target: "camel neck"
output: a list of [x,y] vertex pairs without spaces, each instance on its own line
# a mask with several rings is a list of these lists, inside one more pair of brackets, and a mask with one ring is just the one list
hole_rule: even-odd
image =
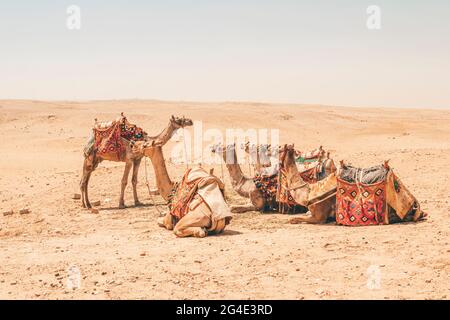
[[249,178],[245,177],[237,160],[236,152],[234,151],[232,155],[230,154],[228,157],[228,162],[227,159],[227,155],[224,151],[223,158],[230,175],[232,182],[233,185],[235,186],[242,183],[243,182]]
[[168,125],[160,134],[153,138],[156,139],[164,145],[170,140],[176,130],[175,126],[173,125],[171,121],[170,121]]
[[154,153],[152,157],[151,156],[151,161],[153,166],[156,178],[157,186],[162,197],[166,200],[168,200],[170,195],[172,191],[173,185],[174,185],[169,176],[167,170],[163,154],[161,147],[155,147]]

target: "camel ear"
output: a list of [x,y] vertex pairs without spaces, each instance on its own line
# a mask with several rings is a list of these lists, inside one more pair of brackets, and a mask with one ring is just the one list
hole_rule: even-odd
[[388,161],[389,163],[390,159],[386,160],[385,159],[383,166],[387,169],[391,168],[390,167]]
[[171,120],[175,120],[175,118],[173,114],[171,117]]
[[346,166],[344,162],[344,160],[340,160],[340,168],[346,168]]

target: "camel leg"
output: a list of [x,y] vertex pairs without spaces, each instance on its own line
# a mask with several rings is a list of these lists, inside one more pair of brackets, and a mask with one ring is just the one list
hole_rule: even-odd
[[191,211],[185,216],[175,225],[174,232],[177,237],[185,237],[192,236],[202,238],[207,236],[206,228],[210,227],[211,221],[208,207],[204,204],[199,205],[195,210]]
[[125,209],[124,196],[125,189],[127,185],[129,173],[133,164],[133,162],[131,161],[127,161],[125,167],[121,183],[121,191],[119,203],[119,208],[121,209]]
[[289,223],[294,224],[305,223],[318,224],[325,223],[326,221],[326,219],[322,219],[322,217],[317,217],[317,215],[312,214],[309,210],[308,213],[306,215],[297,217],[292,217],[294,218],[289,219]]
[[335,216],[335,209],[336,197],[337,196],[333,195],[321,201],[311,205],[308,207],[309,211],[305,216],[295,217],[289,220],[290,223],[295,224],[305,222],[305,223],[320,224],[326,223],[328,219]]
[[137,184],[139,167],[141,162],[141,159],[138,159],[133,161],[133,171],[132,178],[133,194],[135,205],[135,206],[139,206],[143,204],[138,200],[137,189]]
[[80,186],[82,201],[82,207],[85,208],[91,208],[91,205],[88,198],[88,185],[91,174],[94,170],[94,159],[90,156],[86,158],[85,158],[83,166],[83,174],[80,182]]
[[234,213],[243,213],[251,211],[259,211],[258,207],[257,209],[253,204],[249,204],[247,205],[231,205],[230,208],[231,212]]
[[173,230],[174,227],[173,222],[172,216],[169,211],[164,217],[160,217],[157,221],[158,225],[161,227],[163,227],[169,230]]

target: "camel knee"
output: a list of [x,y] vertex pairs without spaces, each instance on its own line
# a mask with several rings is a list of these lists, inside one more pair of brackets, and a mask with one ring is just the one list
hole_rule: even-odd
[[173,230],[173,224],[170,217],[170,221],[167,217],[161,217],[157,219],[157,222],[158,226],[165,228],[168,230]]
[[191,235],[198,238],[203,238],[207,236],[207,232],[205,228],[198,227],[189,227],[191,228],[194,228],[191,230],[187,230],[190,228],[185,228],[181,229],[182,228],[177,228],[177,226],[175,226],[174,230],[174,234],[178,237],[184,237],[191,236]]

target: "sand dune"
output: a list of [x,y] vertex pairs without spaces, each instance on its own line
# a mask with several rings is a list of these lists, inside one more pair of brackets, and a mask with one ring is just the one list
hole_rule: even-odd
[[[204,103],[131,100],[78,102],[2,100],[0,104],[1,153],[0,162],[0,298],[8,299],[23,298],[28,299],[167,298],[336,299],[448,299],[450,290],[450,196],[450,110],[354,108],[302,105],[276,105],[256,103]],[[101,201],[100,213],[96,215],[82,209],[79,201],[70,199],[78,191],[83,158],[82,151],[95,118],[108,121],[116,118],[122,110],[135,123],[154,135],[163,129],[172,113],[203,121],[203,129],[216,128],[223,132],[227,128],[279,128],[281,143],[295,143],[298,148],[308,151],[321,145],[330,150],[335,161],[342,159],[359,166],[375,165],[386,159],[421,203],[429,218],[421,223],[358,228],[343,227],[334,225],[289,225],[287,215],[251,213],[236,215],[225,234],[201,239],[178,239],[170,232],[156,226],[158,212],[146,193],[143,166],[140,171],[139,194],[146,207],[132,207],[131,184],[127,188],[126,199],[127,209],[117,209],[123,164],[105,162],[94,172],[90,186],[90,199]],[[71,291],[66,288],[67,268],[75,264],[81,272],[81,289]],[[381,270],[381,288],[373,290],[367,288],[368,269],[373,264]],[[168,170],[174,179],[182,175],[185,166],[168,163]],[[229,177],[225,174],[230,203],[245,202],[231,191]],[[23,215],[16,213],[22,208],[29,208],[31,213]],[[14,209],[15,214],[4,216],[1,212]],[[154,185],[153,170],[149,168],[151,180]],[[155,201],[162,204],[162,199],[156,196]],[[221,166],[215,166],[217,175]]]

